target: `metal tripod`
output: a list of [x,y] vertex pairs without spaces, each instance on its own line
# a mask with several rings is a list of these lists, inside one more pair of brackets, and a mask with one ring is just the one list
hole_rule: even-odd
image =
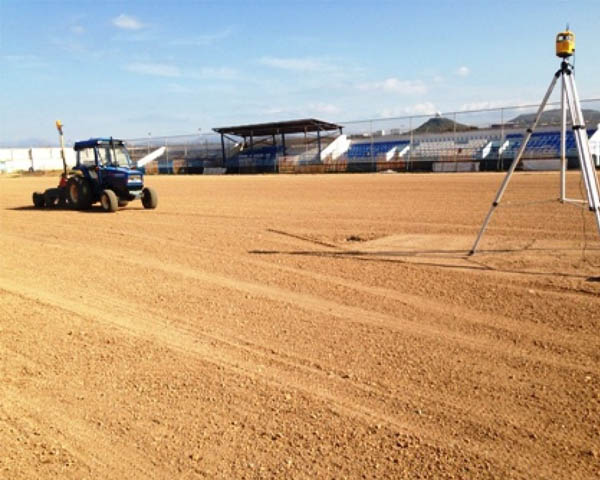
[[566,153],[566,141],[567,107],[570,113],[573,133],[575,137],[582,177],[585,184],[589,209],[594,213],[599,232],[600,232],[600,200],[599,187],[590,150],[587,133],[573,74],[573,67],[564,59],[560,68],[555,74],[538,110],[531,127],[527,129],[527,134],[516,155],[497,193],[469,255],[473,255],[476,251],[482,237],[495,210],[498,206],[513,174],[539,121],[550,96],[559,78],[562,78],[561,105],[562,115],[561,146],[560,202],[585,203],[585,201],[566,198],[566,170],[567,166]]

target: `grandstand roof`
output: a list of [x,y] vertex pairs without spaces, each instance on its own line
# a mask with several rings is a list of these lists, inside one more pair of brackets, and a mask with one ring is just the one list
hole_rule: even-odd
[[312,119],[303,119],[280,122],[244,125],[240,126],[225,127],[213,128],[214,131],[221,134],[230,134],[243,137],[256,136],[264,136],[280,134],[287,134],[311,132],[322,131],[341,130],[342,126],[335,124],[311,118]]

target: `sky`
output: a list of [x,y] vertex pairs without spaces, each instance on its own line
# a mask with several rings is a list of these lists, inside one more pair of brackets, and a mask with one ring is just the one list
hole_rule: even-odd
[[539,103],[559,64],[554,54],[554,36],[568,23],[577,36],[576,65],[578,91],[581,98],[600,98],[600,62],[598,28],[600,21],[600,0],[458,1],[362,1],[268,0],[172,1],[0,0],[0,145],[18,145],[36,141],[56,142],[55,119],[63,121],[67,141],[100,136],[139,138],[209,132],[215,127],[312,117],[335,122]]

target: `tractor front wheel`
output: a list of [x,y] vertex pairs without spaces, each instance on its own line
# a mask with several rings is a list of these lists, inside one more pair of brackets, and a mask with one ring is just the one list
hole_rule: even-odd
[[40,192],[34,192],[32,197],[33,203],[36,208],[44,208],[45,206],[45,201],[44,194]]
[[106,189],[102,191],[100,199],[102,207],[105,212],[115,212],[118,207],[118,199],[116,195],[111,189]]
[[142,203],[144,208],[149,209],[153,209],[157,207],[158,197],[156,192],[153,188],[147,187],[142,190]]

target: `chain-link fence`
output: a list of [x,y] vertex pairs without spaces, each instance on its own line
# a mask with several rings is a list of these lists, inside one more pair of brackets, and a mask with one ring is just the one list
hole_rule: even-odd
[[[291,173],[396,171],[400,172],[489,171],[505,170],[513,160],[538,109],[537,104],[511,107],[483,109],[390,118],[335,122],[342,128],[343,134],[338,131],[287,135],[283,138],[277,135],[247,139],[213,133],[129,139],[127,144],[133,160],[137,161],[160,147],[165,147],[164,154],[145,166],[146,173],[176,174],[239,173]],[[560,135],[562,119],[560,102],[548,104],[524,153],[520,168],[533,169],[558,169],[561,154]],[[46,163],[33,161],[44,156],[43,148],[33,149],[0,149],[0,171],[10,171],[18,163],[21,170],[26,163],[33,170]],[[593,157],[597,164],[600,157],[600,99],[581,100]],[[571,128],[566,128],[566,153],[571,168],[577,166],[577,151]],[[570,115],[566,123],[570,126]]]
[[[338,122],[344,133],[320,132],[318,146],[315,134],[287,135],[284,150],[278,137],[253,138],[252,146],[240,139],[214,134],[205,134],[164,137],[152,137],[127,140],[133,159],[138,159],[161,146],[166,147],[164,155],[146,167],[147,173],[292,173],[401,171],[405,172],[486,171],[504,171],[513,160],[538,109],[538,104],[511,107],[484,109],[380,119]],[[524,153],[521,168],[532,169],[558,169],[561,154],[560,135],[562,119],[560,102],[548,104]],[[595,161],[598,161],[598,136],[596,132],[600,119],[600,99],[581,100]],[[566,153],[570,167],[577,167],[577,150],[571,131],[566,129]],[[570,115],[566,124],[570,127]]]
[[188,173],[192,174],[203,173],[211,169],[218,169],[223,168],[223,149],[227,157],[236,155],[239,144],[228,138],[224,138],[222,145],[220,135],[210,134],[186,135],[140,138],[127,140],[127,146],[133,161],[138,161],[158,148],[165,146],[165,152],[157,160],[150,163],[145,167],[147,173],[183,174]]

